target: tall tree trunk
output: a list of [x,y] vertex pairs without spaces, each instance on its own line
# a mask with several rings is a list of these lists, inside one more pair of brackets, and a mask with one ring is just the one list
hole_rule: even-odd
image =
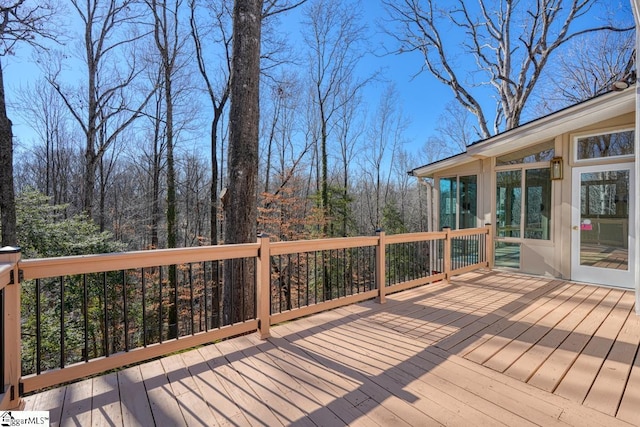
[[13,246],[17,245],[17,233],[16,216],[15,199],[13,175],[13,145],[12,122],[7,116],[2,65],[0,64],[0,218],[1,216],[0,224],[2,235],[2,246]]
[[218,181],[217,141],[217,129],[219,120],[219,116],[214,116],[211,125],[211,174],[210,197],[210,245],[218,245],[217,215],[218,217],[218,193],[217,189]]
[[[174,93],[172,84],[175,71],[175,61],[178,54],[177,49],[177,40],[170,35],[169,27],[173,25],[178,26],[177,17],[177,3],[171,13],[173,22],[170,22],[167,3],[154,1],[150,5],[155,16],[154,35],[161,62],[161,78],[164,90],[165,118],[165,127],[167,172],[166,176],[167,196],[166,224],[167,230],[167,248],[173,248],[177,247],[177,206],[174,149],[174,97]],[[176,265],[169,265],[169,286],[172,291],[168,317],[169,325],[169,338],[176,338],[178,334],[178,296],[177,273]]]
[[149,249],[159,249],[159,238],[158,233],[160,218],[160,181],[162,157],[159,136],[159,121],[156,120],[154,132],[154,150],[152,160],[152,187],[151,222],[151,228],[150,232],[151,236],[151,244]]
[[[225,217],[225,243],[247,243],[256,241],[259,108],[260,53],[262,0],[235,0],[233,15],[233,43],[230,118],[230,135],[228,165],[228,199],[224,205]],[[254,268],[243,263],[230,261],[225,264],[223,314],[225,323],[241,321],[253,316],[255,311]]]

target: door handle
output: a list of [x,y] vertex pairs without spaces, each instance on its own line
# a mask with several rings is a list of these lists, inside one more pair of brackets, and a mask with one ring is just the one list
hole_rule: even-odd
[[573,226],[572,229],[578,231],[579,230],[579,226]]

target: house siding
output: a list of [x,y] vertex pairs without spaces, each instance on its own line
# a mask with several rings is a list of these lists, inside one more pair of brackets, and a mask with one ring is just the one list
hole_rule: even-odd
[[[610,131],[618,129],[635,127],[635,111],[611,119],[595,123],[555,136],[555,155],[563,158],[563,180],[552,181],[552,193],[551,236],[550,240],[520,239],[511,239],[507,241],[521,242],[520,265],[520,272],[542,276],[571,279],[572,221],[572,167],[585,165],[575,161],[572,143],[574,136],[591,132]],[[489,223],[496,224],[495,208],[496,204],[496,176],[495,157],[487,157],[459,166],[455,166],[440,170],[432,174],[439,189],[439,178],[477,174],[478,180],[477,222],[479,226]],[[621,160],[604,159],[588,162],[592,164],[615,163]],[[440,197],[435,197],[435,216],[439,211],[438,202]],[[514,145],[512,152],[524,147]],[[535,142],[535,144],[550,140],[546,138]]]

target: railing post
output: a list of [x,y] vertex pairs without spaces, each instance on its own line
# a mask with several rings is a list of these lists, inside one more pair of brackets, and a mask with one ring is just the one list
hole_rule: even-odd
[[271,285],[270,274],[270,239],[268,234],[262,233],[258,235],[258,240],[260,246],[257,263],[257,275],[256,294],[257,308],[258,332],[261,339],[266,339],[270,337],[270,289]]
[[376,247],[375,259],[376,263],[375,269],[376,275],[375,273],[376,286],[378,290],[378,302],[383,305],[386,301],[386,291],[385,287],[386,275],[386,263],[385,232],[379,228],[376,232],[378,239],[378,244]]
[[446,234],[444,242],[443,267],[444,267],[445,281],[449,281],[451,274],[451,228],[447,226],[443,227],[443,231]]
[[16,247],[5,247],[0,249],[0,262],[13,265],[11,281],[3,290],[2,307],[3,314],[1,335],[3,380],[0,398],[0,410],[13,409],[19,409],[22,404],[19,386],[21,375],[21,345],[20,280],[18,264],[21,258],[21,249]]
[[485,226],[487,229],[486,239],[485,239],[487,263],[487,268],[491,270],[494,268],[494,249],[493,232],[493,228],[491,223],[486,223]]

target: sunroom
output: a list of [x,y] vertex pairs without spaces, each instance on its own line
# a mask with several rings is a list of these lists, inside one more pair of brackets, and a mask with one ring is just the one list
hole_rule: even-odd
[[494,266],[531,274],[630,289],[636,289],[636,196],[635,183],[637,147],[636,142],[636,94],[633,88],[621,91],[604,94],[469,146],[464,153],[414,169],[409,173],[417,177],[433,179],[436,193],[432,209],[439,227],[466,228],[492,224],[495,239]]

